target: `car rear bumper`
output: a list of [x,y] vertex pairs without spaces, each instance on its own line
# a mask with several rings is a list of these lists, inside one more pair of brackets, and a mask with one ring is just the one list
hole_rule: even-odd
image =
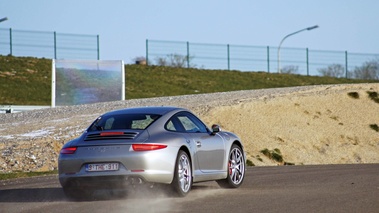
[[[60,155],[58,164],[59,174],[59,180],[62,186],[73,183],[79,185],[90,185],[103,186],[137,184],[140,182],[159,183],[170,184],[173,179],[174,168],[177,154],[177,148],[168,146],[167,148],[160,150],[138,152],[130,150],[129,144],[111,149],[112,151],[108,153],[102,151],[101,147],[96,147],[96,150],[92,147],[80,147],[74,155]],[[118,163],[119,167],[118,170],[112,171],[94,171],[90,172],[86,170],[86,165],[90,163]],[[107,148],[109,151],[109,146]]]

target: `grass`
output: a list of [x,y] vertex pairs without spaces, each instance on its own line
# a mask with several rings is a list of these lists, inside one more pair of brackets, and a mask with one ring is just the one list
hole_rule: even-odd
[[246,161],[246,165],[249,166],[255,166],[255,165],[251,160],[247,159]]
[[359,93],[357,92],[349,92],[348,95],[349,96],[355,99],[359,99]]
[[283,157],[279,149],[270,150],[266,148],[266,149],[261,150],[261,153],[270,159],[276,161],[274,162],[282,163],[284,162]]
[[56,170],[52,171],[42,172],[20,172],[4,173],[0,173],[0,180],[4,180],[18,178],[22,178],[38,176],[47,175],[58,174],[58,171]]
[[[210,70],[190,68],[178,68],[158,66],[130,65],[125,65],[126,87],[125,89],[126,99],[132,99],[156,97],[171,96],[191,94],[220,92],[242,90],[300,86],[309,85],[332,84],[358,83],[379,82],[375,81],[339,78],[270,73],[257,71],[247,72],[220,70]],[[49,59],[26,57],[0,56],[0,105],[51,105],[51,60]]]
[[367,91],[367,93],[370,99],[377,103],[379,103],[379,96],[377,92],[373,91]]
[[379,126],[376,124],[370,124],[370,128],[377,132],[379,132]]
[[265,156],[271,160],[272,160],[282,165],[296,165],[293,163],[284,161],[284,160],[283,156],[281,152],[278,148],[272,149],[274,150],[270,150],[266,148],[260,151],[260,152]]

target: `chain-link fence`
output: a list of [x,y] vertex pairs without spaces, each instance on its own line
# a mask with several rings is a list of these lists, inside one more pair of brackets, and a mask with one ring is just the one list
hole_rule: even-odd
[[25,56],[29,56],[42,58],[61,59],[100,59],[99,48],[99,35],[93,35],[71,34],[52,32],[17,30],[0,28],[0,55]]
[[[212,69],[275,72],[317,76],[320,75],[338,77],[372,79],[379,79],[379,54],[367,54],[349,53],[346,51],[334,51],[310,50],[307,48],[281,48],[278,53],[278,47],[260,46],[252,46],[221,44],[207,44],[173,41],[146,40],[146,60],[148,64],[163,65]],[[365,72],[374,72],[373,76]]]

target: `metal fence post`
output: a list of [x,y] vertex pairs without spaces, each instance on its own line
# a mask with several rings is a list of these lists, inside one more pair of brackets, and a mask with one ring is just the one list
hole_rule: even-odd
[[13,49],[12,46],[12,28],[9,29],[10,37],[10,55],[12,56],[13,55],[12,50]]
[[306,62],[307,72],[307,76],[309,76],[309,51],[307,47],[306,50]]
[[149,65],[148,52],[148,39],[146,39],[146,58],[145,56],[146,60],[146,65]]
[[99,47],[100,49],[99,42],[99,35],[97,35],[97,60],[100,60],[100,50]]
[[54,30],[54,59],[57,59],[57,48],[56,37],[56,33]]
[[348,74],[348,70],[347,65],[348,67],[347,58],[347,51],[345,51],[345,74],[347,79],[348,77],[347,72]]
[[190,55],[189,50],[189,43],[187,40],[187,68],[190,68],[190,61],[189,63],[190,58],[189,53]]
[[231,45],[227,44],[227,58],[228,70],[230,70],[230,46]]
[[269,74],[270,72],[270,55],[269,46],[267,46],[267,68]]

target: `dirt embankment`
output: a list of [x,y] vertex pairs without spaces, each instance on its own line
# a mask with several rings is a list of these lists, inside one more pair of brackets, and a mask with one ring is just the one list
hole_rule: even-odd
[[[280,164],[287,162],[297,164],[337,164],[360,163],[379,163],[379,94],[379,84],[370,85],[356,85],[322,86],[305,91],[287,94],[280,97],[271,98],[265,97],[240,103],[232,106],[215,107],[205,119],[210,122],[219,123],[227,129],[240,135],[246,146],[249,158],[253,161],[255,165]],[[261,151],[265,149],[272,150],[278,149],[283,158],[282,163],[266,159]]]
[[[231,92],[145,99],[113,102],[39,110],[14,114],[0,114],[0,172],[20,171],[45,171],[57,168],[57,157],[61,146],[69,140],[80,135],[83,130],[99,115],[107,111],[121,108],[152,105],[156,106],[165,105],[184,107],[191,110],[205,121],[209,126],[215,123],[220,124],[223,129],[237,133],[241,138],[245,146],[248,157],[255,165],[308,164],[379,163],[379,84],[355,84],[353,85],[335,85],[269,89]],[[271,159],[261,152],[266,149],[266,154],[270,153],[276,159]]]

